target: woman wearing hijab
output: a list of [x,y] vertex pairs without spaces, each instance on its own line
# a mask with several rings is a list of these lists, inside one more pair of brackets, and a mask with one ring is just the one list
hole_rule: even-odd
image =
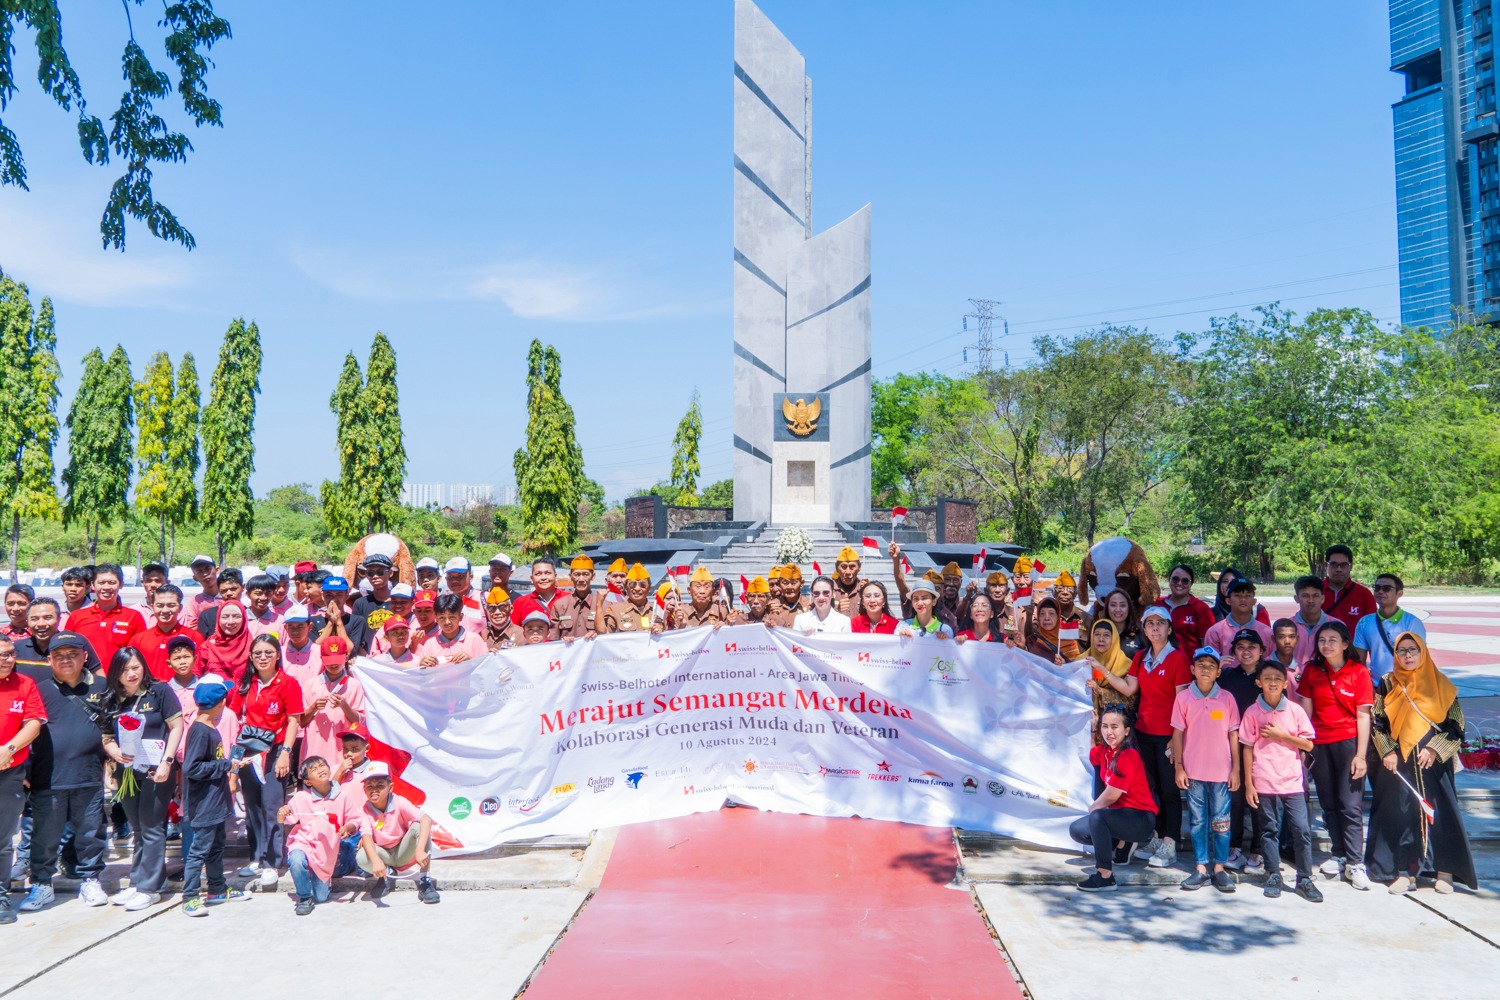
[[1049,596],[1037,603],[1031,621],[1026,650],[1036,656],[1061,664],[1077,659],[1080,654],[1079,644],[1076,639],[1060,639],[1061,612],[1057,599]]
[[245,606],[235,599],[219,605],[217,623],[213,632],[199,647],[199,676],[209,674],[232,679],[240,677],[248,664],[250,647],[253,637],[246,625]]
[[[1137,680],[1128,677],[1132,661],[1124,652],[1115,626],[1111,620],[1101,619],[1093,623],[1090,633],[1090,649],[1087,657],[1093,671],[1090,683],[1096,717],[1096,743],[1097,739],[1097,715],[1107,704],[1127,704],[1134,716],[1136,697],[1139,687]],[[1107,675],[1114,678],[1112,683]]]
[[[1456,794],[1453,765],[1464,731],[1464,718],[1454,684],[1438,670],[1422,638],[1411,632],[1403,632],[1394,643],[1394,666],[1376,689],[1372,721],[1372,742],[1383,766],[1370,768],[1373,797],[1365,859],[1370,878],[1389,882],[1392,895],[1413,890],[1420,871],[1436,871],[1435,892],[1451,894],[1455,880],[1477,891],[1477,880]],[[1431,805],[1433,816],[1429,818],[1421,802]]]

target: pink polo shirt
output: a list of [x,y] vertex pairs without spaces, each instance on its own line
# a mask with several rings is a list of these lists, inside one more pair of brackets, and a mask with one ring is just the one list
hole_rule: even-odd
[[134,605],[129,607],[140,614],[145,624],[145,629],[149,630],[157,626],[157,620],[149,605]]
[[309,681],[322,670],[321,652],[317,644],[310,640],[307,646],[299,650],[294,648],[288,644],[283,646],[282,651],[283,669],[301,683]]
[[1261,639],[1265,656],[1274,652],[1273,632],[1270,626],[1253,617],[1248,625],[1239,625],[1227,617],[1209,628],[1205,640],[1206,644],[1214,648],[1226,659],[1233,658],[1233,643],[1235,635],[1243,628],[1252,628]]
[[419,661],[428,656],[435,656],[439,664],[452,662],[452,656],[459,651],[466,652],[471,660],[487,655],[489,651],[482,635],[467,628],[462,628],[453,641],[447,640],[439,633],[425,640],[417,652],[416,657]]
[[335,783],[327,798],[318,796],[310,789],[303,789],[294,794],[288,802],[292,812],[288,819],[287,852],[302,850],[306,855],[311,869],[320,881],[330,881],[339,846],[338,831],[347,823],[361,824],[361,809],[365,801],[361,794],[351,794]]
[[200,591],[186,598],[179,616],[179,622],[191,628],[196,628],[199,615],[205,611],[218,606],[220,602],[217,597],[210,597]]
[[361,812],[362,834],[370,837],[376,846],[389,849],[398,845],[410,827],[419,822],[424,813],[402,796],[392,793],[388,802],[386,810],[382,813],[366,800]]
[[1263,738],[1259,732],[1267,725],[1273,725],[1293,735],[1312,739],[1316,733],[1303,707],[1284,692],[1277,708],[1271,709],[1261,695],[1245,710],[1239,731],[1240,743],[1253,749],[1252,782],[1257,793],[1275,795],[1300,795],[1304,789],[1304,775],[1300,751],[1280,740]]
[[257,617],[252,614],[247,619],[247,625],[253,637],[269,634],[275,634],[279,637],[281,616],[277,614],[268,606],[266,615],[262,617]]
[[[322,756],[333,768],[342,756],[342,744],[338,734],[357,724],[348,720],[342,708],[326,705],[315,713],[303,729],[303,759],[313,756]],[[365,715],[365,697],[361,683],[346,671],[339,681],[330,686],[326,675],[321,669],[313,677],[302,683],[304,706],[310,706],[314,700],[332,691],[345,698],[358,715],[358,722],[363,723]]]
[[1230,734],[1239,729],[1240,721],[1239,711],[1232,695],[1215,685],[1207,695],[1200,691],[1195,682],[1176,694],[1172,712],[1172,729],[1183,731],[1183,765],[1190,779],[1205,782],[1228,782],[1233,764],[1229,742]]
[[1300,665],[1306,663],[1316,651],[1314,640],[1314,635],[1318,627],[1328,622],[1337,621],[1325,614],[1320,613],[1319,621],[1314,625],[1310,627],[1304,623],[1298,612],[1289,617],[1297,626],[1299,638],[1293,654],[1294,660]]

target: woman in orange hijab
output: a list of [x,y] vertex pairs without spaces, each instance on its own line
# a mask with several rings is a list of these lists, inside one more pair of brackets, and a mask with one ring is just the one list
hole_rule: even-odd
[[1389,881],[1391,894],[1410,892],[1421,872],[1434,872],[1437,893],[1452,893],[1455,880],[1474,891],[1478,884],[1455,790],[1454,763],[1462,739],[1464,720],[1454,684],[1437,669],[1422,638],[1405,631],[1394,642],[1394,667],[1377,686],[1372,719],[1372,744],[1383,766],[1370,766],[1373,799],[1365,861],[1372,880]]

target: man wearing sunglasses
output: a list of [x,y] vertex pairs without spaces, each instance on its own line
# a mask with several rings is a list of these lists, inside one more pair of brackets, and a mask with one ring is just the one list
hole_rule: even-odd
[[1403,581],[1393,573],[1384,573],[1377,577],[1372,588],[1376,610],[1361,618],[1353,633],[1353,646],[1365,654],[1374,685],[1379,685],[1381,678],[1394,667],[1394,643],[1403,632],[1412,632],[1426,641],[1425,626],[1419,618],[1398,606],[1404,590]]
[[1180,650],[1195,650],[1207,645],[1207,633],[1216,622],[1212,609],[1204,602],[1190,592],[1195,581],[1193,570],[1184,563],[1172,567],[1168,575],[1169,591],[1157,601],[1155,605],[1168,609],[1172,623],[1173,645]]

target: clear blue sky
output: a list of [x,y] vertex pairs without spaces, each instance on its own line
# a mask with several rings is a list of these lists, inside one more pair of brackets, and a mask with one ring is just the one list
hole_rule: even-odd
[[[114,173],[82,163],[70,118],[37,91],[30,40],[17,36],[23,92],[5,116],[26,150],[33,190],[0,189],[0,267],[56,301],[65,409],[88,348],[123,343],[138,373],[153,351],[194,352],[206,387],[224,328],[235,315],[257,320],[265,343],[255,489],[336,474],[329,395],[346,350],[365,356],[377,328],[397,346],[410,480],[507,484],[524,427],[523,356],[533,336],[558,346],[588,470],[615,497],[668,474],[673,430],[695,385],[704,395],[704,479],[730,475],[732,0],[635,3],[223,3],[235,37],[215,50],[210,90],[224,105],[225,128],[196,131],[188,165],[158,169],[157,193],[198,236],[196,252],[160,244],[134,224],[126,253],[100,251],[96,223]],[[961,320],[971,296],[1002,300],[1012,364],[1030,358],[1030,337],[1115,321],[1170,334],[1276,298],[1295,310],[1354,304],[1394,323],[1398,312],[1390,107],[1400,82],[1389,70],[1386,5],[1352,0],[1264,0],[1260,4],[944,2],[765,1],[763,8],[805,55],[814,84],[814,229],[873,202],[874,372],[963,370]],[[124,12],[64,0],[65,36],[98,114],[115,106]]]

